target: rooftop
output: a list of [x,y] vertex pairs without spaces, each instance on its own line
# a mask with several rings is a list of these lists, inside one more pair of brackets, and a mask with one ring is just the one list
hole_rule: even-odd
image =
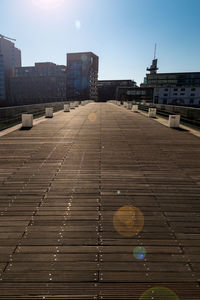
[[172,299],[197,300],[200,294],[199,276],[200,272],[200,244],[199,240],[200,214],[200,139],[185,130],[171,129],[139,113],[135,113],[109,103],[96,103],[82,106],[68,113],[58,112],[53,119],[45,119],[29,130],[19,130],[11,131],[0,138],[0,254],[0,299],[31,299],[36,298],[59,299],[152,299],[140,295],[151,293],[148,289],[153,288],[158,300],[160,295],[178,295]]

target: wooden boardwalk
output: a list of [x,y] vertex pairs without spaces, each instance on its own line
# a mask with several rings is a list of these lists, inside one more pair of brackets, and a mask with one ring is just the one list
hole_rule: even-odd
[[[147,289],[158,286],[167,288],[174,292],[180,300],[200,300],[200,139],[185,131],[170,129],[138,113],[134,113],[112,104],[100,104],[96,103],[77,108],[69,113],[62,112],[52,119],[48,119],[29,130],[17,130],[0,138],[0,299],[11,299],[138,299]],[[141,232],[132,237],[126,237],[119,234],[113,226],[113,216],[117,210],[126,205],[138,207],[144,216],[144,226]],[[146,256],[142,259],[136,259],[133,253],[137,245],[146,249]],[[175,298],[154,297],[154,299],[174,300]]]

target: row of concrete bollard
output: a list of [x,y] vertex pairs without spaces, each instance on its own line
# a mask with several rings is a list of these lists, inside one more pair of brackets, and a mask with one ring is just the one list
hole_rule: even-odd
[[[169,115],[168,123],[168,127],[173,128],[178,128],[180,124],[180,115]],[[138,112],[138,105],[136,104],[132,104],[131,102],[125,101],[123,103],[123,107],[134,112]],[[150,108],[152,107],[148,108],[148,117],[151,118],[156,118],[156,108]],[[108,102],[115,104],[119,106],[121,105],[121,102],[116,100],[109,100]]]
[[[138,106],[137,104],[133,104],[130,102],[128,102],[124,101],[123,103],[123,107],[134,112],[138,112]],[[115,104],[119,106],[121,105],[121,102],[119,101],[114,100],[110,100],[107,102]]]
[[[81,103],[78,101],[71,102],[66,104],[64,104],[64,112],[70,112],[70,109],[74,109],[79,106],[80,103],[83,106],[90,103],[94,103],[93,102],[92,100],[83,100],[85,101],[81,101]],[[28,114],[24,113],[26,114],[22,114],[22,128],[32,128],[33,126],[33,114]],[[45,117],[48,118],[53,118],[53,107],[49,107],[45,108]]]

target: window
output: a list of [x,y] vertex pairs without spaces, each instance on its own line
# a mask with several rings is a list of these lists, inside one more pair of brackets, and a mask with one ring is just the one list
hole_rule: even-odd
[[180,95],[185,95],[185,93],[181,93]]
[[191,88],[191,91],[195,91],[196,89],[195,88]]
[[154,101],[156,103],[158,103],[158,96],[155,96]]
[[161,79],[166,78],[162,75],[158,75],[154,77],[157,77],[158,80],[163,80]]
[[168,84],[172,84],[176,85],[177,81],[175,80],[168,80]]
[[185,88],[181,88],[181,91],[185,91]]
[[168,91],[168,88],[165,88],[165,91]]
[[178,89],[176,88],[174,88],[174,91],[178,91]]
[[177,76],[175,75],[168,75],[168,79],[177,79]]
[[168,96],[168,94],[164,94],[164,96]]
[[163,99],[163,104],[167,104],[167,99]]
[[190,104],[193,104],[194,103],[194,99],[190,99]]
[[174,96],[177,96],[177,93],[173,93]]
[[195,94],[193,93],[191,93],[190,96],[195,96]]

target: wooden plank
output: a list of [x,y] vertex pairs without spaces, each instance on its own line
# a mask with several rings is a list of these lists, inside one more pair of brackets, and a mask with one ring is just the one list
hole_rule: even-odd
[[69,262],[69,261],[64,263],[63,261],[61,262],[54,261],[50,263],[48,262],[33,262],[35,263],[29,262],[13,262],[8,265],[6,269],[6,272],[33,272],[38,271],[36,272],[49,271],[97,271],[97,262],[80,262],[82,261],[76,262]]
[[[65,238],[58,236],[58,238],[56,239],[36,239],[38,238],[33,239],[25,238],[21,241],[21,245],[24,246],[40,246],[40,245],[44,246],[48,246],[48,245],[52,246],[56,246],[61,245],[63,246],[72,245],[70,246],[75,245],[79,246],[82,245],[91,245],[96,246],[98,245],[98,241],[97,238],[89,239],[91,238],[77,239],[78,238],[73,239]],[[14,242],[10,242],[11,246],[13,243]]]
[[84,261],[88,262],[92,262],[97,261],[98,255],[94,253],[89,253],[87,254],[85,253],[61,254],[57,252],[54,254],[43,254],[39,253],[29,254],[25,254],[15,253],[13,256],[13,261],[16,262],[28,262],[32,261],[37,262],[37,261],[48,262],[56,261],[69,262],[80,262],[80,261],[84,262]]
[[30,273],[24,272],[26,273],[20,272],[5,272],[2,277],[4,283],[5,282],[56,282],[88,282],[95,281],[98,279],[93,271],[80,271],[74,272],[76,271],[64,272],[58,272],[52,271],[50,272],[52,273],[39,271],[40,272],[28,272]]
[[[57,246],[59,247],[51,246],[18,246],[16,253],[58,253],[56,252],[65,253],[97,253],[98,251],[97,246]],[[0,250],[1,252],[1,248],[0,246]]]
[[100,271],[104,272],[107,271],[122,271],[127,272],[131,271],[136,272],[142,272],[140,271],[147,272],[174,272],[176,269],[176,272],[191,272],[189,265],[184,262],[183,263],[167,262],[160,262],[139,261],[139,262],[134,258],[133,257],[132,262],[126,262],[122,261],[120,262],[115,261],[115,263],[111,262],[101,262],[100,265]]
[[161,283],[170,282],[174,283],[175,282],[182,283],[186,282],[186,283],[190,282],[194,282],[194,279],[190,273],[173,272],[167,273],[169,272],[150,272],[152,273],[144,272],[102,272],[104,273],[100,273],[100,281],[105,282],[133,282],[131,283],[138,282],[148,282]]

